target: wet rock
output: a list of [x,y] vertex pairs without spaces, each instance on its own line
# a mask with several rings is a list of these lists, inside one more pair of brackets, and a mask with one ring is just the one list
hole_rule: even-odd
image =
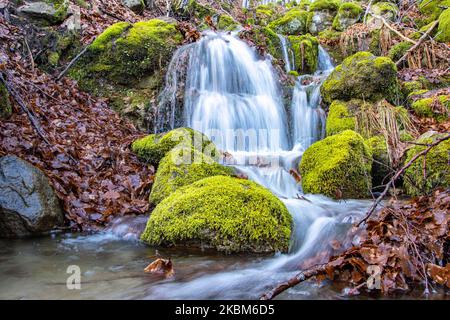
[[63,221],[63,214],[58,200],[52,188],[48,179],[43,172],[25,161],[12,155],[8,155],[0,158],[0,237],[12,238],[29,236],[39,234],[50,230],[57,226],[62,225]]

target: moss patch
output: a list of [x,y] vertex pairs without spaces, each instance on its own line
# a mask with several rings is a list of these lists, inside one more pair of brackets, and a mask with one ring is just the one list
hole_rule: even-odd
[[179,189],[160,203],[152,213],[141,239],[145,242],[152,245],[190,245],[215,248],[220,251],[235,252],[247,251],[260,252],[288,251],[292,220],[290,215],[283,203],[268,190],[251,181],[223,176],[216,176],[201,180],[191,185]]
[[385,98],[391,102],[395,102],[399,93],[399,88],[397,78],[397,69],[394,62],[390,59],[386,57],[376,57],[372,54],[368,52],[359,52],[345,59],[341,65],[337,66],[326,80],[321,88],[322,97],[326,103],[330,103],[334,100],[349,100],[354,98],[375,101]]
[[221,15],[218,20],[217,27],[220,30],[231,31],[235,30],[239,27],[239,23],[237,22],[231,17],[227,15]]
[[450,95],[441,95],[435,97],[425,98],[414,101],[411,106],[415,114],[421,117],[433,118],[440,122],[448,119],[450,106]]
[[334,100],[330,107],[326,122],[326,132],[327,136],[329,136],[340,133],[346,130],[355,130],[356,122],[355,116],[352,111],[349,107],[349,103],[337,100]]
[[333,25],[332,25],[334,29],[339,31],[343,31],[350,26],[358,22],[362,17],[364,11],[360,5],[356,3],[350,2],[346,2],[341,4],[335,17],[333,21]]
[[306,34],[308,35],[296,36],[289,36],[288,38],[291,44],[292,49],[294,53],[295,61],[295,68],[298,73],[312,73],[316,71],[318,64],[318,47],[319,43],[316,37]]
[[391,60],[396,61],[397,61],[405,54],[407,50],[411,48],[412,44],[412,43],[405,41],[398,43],[391,47],[391,48],[389,51],[388,56]]
[[419,11],[423,14],[424,14],[426,18],[424,19],[422,18],[420,22],[419,20],[419,25],[424,25],[436,20],[437,20],[445,8],[449,8],[450,6],[450,0],[421,0],[419,6]]
[[[438,187],[448,188],[450,185],[450,175],[448,162],[450,146],[450,142],[448,139],[432,149],[425,157],[425,162],[423,156],[418,159],[405,171],[404,186],[408,195],[413,196],[428,194],[434,189]],[[429,144],[444,136],[433,132],[428,132],[420,137],[416,142],[423,144]],[[427,148],[426,146],[416,145],[408,151],[404,164],[408,163],[415,155]]]
[[366,144],[370,147],[373,155],[372,174],[372,184],[375,190],[376,189],[387,183],[389,177],[391,165],[390,159],[388,154],[388,150],[385,138],[382,136],[376,136],[366,140]]
[[131,147],[132,151],[137,154],[139,158],[153,165],[157,166],[163,157],[171,150],[176,147],[195,149],[213,158],[217,158],[219,154],[214,144],[203,134],[190,128],[178,128],[163,134],[153,134],[134,141]]
[[3,83],[0,83],[0,118],[8,118],[12,113],[12,106],[10,101],[9,94],[6,88]]
[[302,178],[302,186],[305,193],[323,194],[330,197],[336,198],[338,194],[342,194],[342,198],[363,198],[367,197],[372,186],[371,181],[372,152],[366,144],[361,136],[352,130],[347,130],[340,133],[329,137],[315,143],[307,149],[303,155],[299,168]]
[[449,8],[442,12],[442,13],[439,17],[439,22],[438,31],[436,36],[436,40],[442,42],[447,43],[445,42],[450,42],[450,8]]
[[[233,174],[233,169],[219,164],[211,158],[196,150],[191,154],[192,148],[174,148],[166,154],[166,155],[161,161],[158,168],[150,196],[150,202],[155,205],[159,204],[165,198],[181,187],[188,185],[205,178],[218,175],[229,176]],[[184,159],[187,154],[189,156]]]
[[297,8],[293,8],[287,12],[284,16],[274,21],[269,24],[269,28],[270,28],[279,34],[288,35],[297,35],[305,33],[307,29],[308,12]]

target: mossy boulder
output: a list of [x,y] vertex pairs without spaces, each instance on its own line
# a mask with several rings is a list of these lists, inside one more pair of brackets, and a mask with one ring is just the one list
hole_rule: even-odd
[[[450,140],[446,140],[435,147],[426,155],[418,158],[405,172],[404,183],[405,190],[409,196],[416,196],[428,194],[434,189],[438,187],[446,188],[450,188],[450,173],[448,164],[450,145]],[[406,164],[416,155],[427,148],[426,144],[430,144],[443,137],[446,134],[440,134],[431,131],[424,134],[415,141],[417,143],[426,145],[416,145],[409,150],[403,163]]]
[[375,101],[385,98],[390,102],[394,102],[397,98],[399,93],[399,88],[397,78],[397,69],[395,63],[390,59],[386,57],[377,57],[368,52],[359,52],[345,59],[342,64],[337,66],[322,85],[321,91],[324,101],[329,104],[334,100],[342,100],[346,101],[354,98],[359,99]]
[[152,134],[133,142],[131,148],[134,153],[141,159],[153,165],[157,166],[161,160],[168,152],[176,147],[193,149],[201,152],[215,159],[220,155],[213,143],[203,134],[190,128],[178,128],[163,134]]
[[445,43],[450,42],[450,6],[449,8],[442,12],[442,13],[439,17],[439,22],[438,31],[436,36],[436,40],[440,42],[444,42]]
[[440,95],[438,96],[419,99],[415,101],[411,104],[411,108],[415,114],[421,117],[433,118],[440,122],[447,120],[449,116],[450,104],[450,95]]
[[306,73],[310,74],[315,72],[317,68],[318,64],[318,48],[319,42],[317,38],[308,34],[307,35],[297,36],[289,36],[288,38],[291,45],[292,50],[294,54],[295,65],[295,69],[299,74]]
[[149,219],[145,230],[141,237],[143,241],[151,245],[166,245],[208,247],[227,252],[272,252],[279,251],[286,252],[289,247],[292,219],[284,204],[268,190],[251,181],[225,176],[214,176],[196,182],[188,186],[182,187],[161,202],[152,213]]
[[366,144],[370,147],[373,155],[372,172],[372,185],[375,190],[380,190],[380,188],[387,183],[389,176],[392,172],[391,167],[391,163],[388,152],[388,148],[386,143],[386,139],[382,136],[375,136],[366,140]]
[[309,33],[316,34],[331,27],[334,19],[338,11],[340,2],[336,0],[317,0],[312,2],[309,8],[308,20],[307,25],[308,23]]
[[269,3],[270,4],[266,4],[260,5],[255,8],[255,23],[262,26],[267,26],[267,25],[278,17],[277,13],[273,4]]
[[236,30],[239,26],[239,23],[234,20],[231,16],[227,15],[222,15],[218,18],[217,27],[219,30],[230,31]]
[[125,6],[129,8],[134,12],[139,14],[143,12],[146,6],[145,2],[142,0],[122,0],[122,2]]
[[[93,89],[92,86],[101,86],[103,81],[115,84],[127,85],[138,82],[145,76],[149,76],[166,66],[177,46],[181,44],[183,37],[174,24],[157,19],[153,19],[132,24],[125,22],[120,22],[110,26],[89,46],[88,51],[73,70],[71,74],[80,84],[83,89]],[[91,83],[94,79],[95,84]]]
[[10,100],[9,94],[6,88],[3,83],[0,83],[0,119],[4,118],[8,118],[12,113],[12,106]]
[[308,12],[297,8],[293,8],[287,12],[284,16],[272,22],[267,26],[274,31],[279,34],[286,35],[299,35],[305,33],[307,30],[307,26]]
[[417,21],[419,25],[425,25],[434,21],[438,19],[443,11],[450,7],[450,0],[421,0],[419,6],[419,11],[425,16],[425,20],[422,16],[420,20],[421,21]]
[[417,80],[412,80],[414,81],[406,81],[401,83],[401,90],[404,96],[407,97],[412,93],[426,89],[426,88],[425,84],[421,81]]
[[350,102],[335,100],[330,106],[329,111],[326,122],[326,135],[331,136],[335,134],[338,134],[346,130],[355,130],[356,123],[356,119],[352,105]]
[[17,9],[18,14],[25,17],[29,18],[40,24],[45,26],[50,25],[55,25],[63,22],[68,15],[69,1],[67,0],[45,0],[39,1],[27,2],[18,8]]
[[277,34],[271,29],[268,27],[254,26],[249,30],[244,30],[238,35],[242,38],[246,39],[250,39],[257,48],[262,48],[273,57],[280,60],[283,59],[282,54],[282,50],[281,41]]
[[334,29],[339,31],[343,31],[349,27],[360,21],[362,17],[364,12],[362,8],[359,4],[351,2],[346,2],[341,4],[335,17],[333,21],[333,25],[332,25]]
[[[371,6],[371,11],[375,14],[382,17],[387,21],[393,21],[397,18],[399,11],[399,10],[396,4],[392,2],[377,2]],[[382,20],[375,17],[371,15],[370,14],[367,18],[367,23],[371,25],[372,28],[380,28],[382,25]]]
[[334,198],[363,198],[367,197],[372,185],[371,179],[372,153],[370,149],[359,134],[351,130],[347,130],[338,134],[333,135],[315,143],[308,148],[303,155],[299,168],[302,178],[302,185],[304,193],[322,194]]
[[216,15],[216,11],[209,5],[200,3],[195,0],[188,0],[187,2],[184,0],[176,0],[171,2],[172,4],[172,10],[176,16],[184,18],[197,19],[198,21],[202,21],[208,16],[212,17]]
[[403,41],[396,44],[390,48],[388,55],[389,58],[394,61],[398,61],[407,51],[409,49],[410,49],[413,44],[407,41]]
[[175,191],[181,187],[188,185],[205,178],[218,175],[229,176],[233,175],[234,169],[218,164],[215,160],[199,151],[184,147],[180,148],[176,147],[168,152],[159,164],[150,196],[150,201],[153,205],[157,205]]

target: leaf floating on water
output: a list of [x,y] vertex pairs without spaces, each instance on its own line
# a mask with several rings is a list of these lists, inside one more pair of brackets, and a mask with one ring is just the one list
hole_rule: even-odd
[[150,264],[144,269],[144,272],[148,273],[159,274],[163,275],[167,278],[173,277],[174,275],[173,263],[170,259],[166,259],[158,258]]

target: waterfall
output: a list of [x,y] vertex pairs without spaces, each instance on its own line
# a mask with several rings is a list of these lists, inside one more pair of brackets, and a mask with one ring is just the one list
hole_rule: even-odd
[[291,71],[295,64],[294,57],[290,49],[290,44],[288,40],[285,36],[278,34],[278,38],[280,39],[280,43],[282,48],[283,58],[285,65],[285,70],[287,73]]
[[[291,137],[286,129],[287,114],[279,97],[278,80],[270,62],[260,58],[255,51],[233,35],[219,34],[207,32],[202,39],[191,47],[188,71],[185,88],[184,110],[185,124],[206,134],[222,149],[230,153],[235,161],[231,165],[250,179],[269,189],[283,201],[293,218],[294,223],[289,254],[279,254],[272,258],[253,262],[247,266],[200,277],[184,283],[163,283],[149,291],[152,298],[177,299],[223,299],[258,298],[260,294],[278,282],[289,278],[298,271],[299,266],[306,268],[316,263],[325,263],[335,252],[330,242],[337,241],[348,247],[347,233],[354,221],[363,215],[371,201],[347,200],[341,203],[319,195],[302,195],[301,187],[290,173],[296,169],[305,148],[323,136],[324,115],[319,106],[320,98],[320,85],[333,68],[330,58],[323,48],[319,48],[319,70],[314,74],[299,77],[294,92],[291,108]],[[295,290],[306,290],[308,295],[313,290],[306,282]],[[246,143],[237,143],[242,134]],[[247,142],[255,139],[259,140],[257,144]],[[246,161],[253,156],[255,161]]]
[[189,64],[185,95],[184,106],[185,117],[187,125],[210,136],[219,148],[229,151],[239,151],[256,152],[288,150],[289,145],[288,133],[286,129],[287,119],[280,95],[276,77],[270,62],[259,58],[254,50],[233,35],[207,32],[195,46],[192,52]]
[[314,75],[306,75],[298,77],[294,90],[291,108],[291,115],[293,131],[293,139],[295,147],[301,150],[305,150],[314,142],[324,137],[325,133],[325,113],[320,107],[320,88],[323,82],[333,69],[331,59],[327,52],[319,45],[318,69]]

